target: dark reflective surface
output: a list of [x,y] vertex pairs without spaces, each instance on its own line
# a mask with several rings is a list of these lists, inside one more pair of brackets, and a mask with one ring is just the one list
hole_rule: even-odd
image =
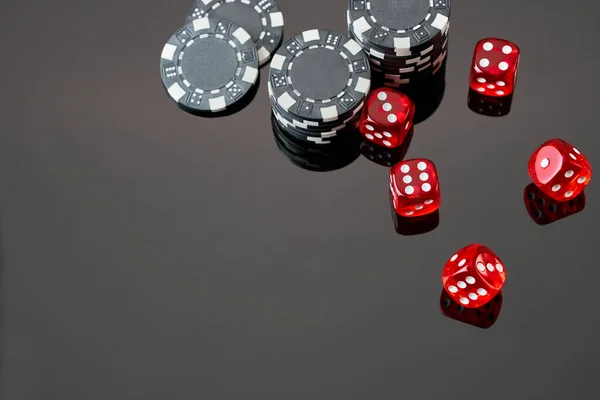
[[390,167],[398,163],[404,159],[410,146],[414,132],[414,126],[407,134],[401,145],[395,148],[387,148],[370,142],[365,139],[360,145],[360,153],[366,158],[375,163],[385,167]]
[[487,329],[493,326],[498,319],[502,307],[503,297],[502,292],[499,293],[487,303],[477,308],[467,308],[458,303],[448,295],[448,294],[443,288],[440,297],[440,307],[442,314],[448,318],[483,329]]
[[468,107],[473,111],[478,114],[491,117],[500,117],[508,115],[511,109],[514,93],[510,95],[502,97],[496,97],[486,96],[470,89],[467,102]]
[[575,214],[583,210],[586,204],[586,197],[584,191],[574,198],[568,201],[560,202],[553,199],[544,193],[531,182],[524,190],[523,196],[526,209],[529,215],[534,222],[540,225],[547,225]]
[[[10,2],[2,5],[0,42],[7,57],[0,67],[5,78],[0,99],[0,201],[4,261],[1,293],[4,316],[0,334],[0,396],[1,400],[260,399],[416,399],[596,399],[600,327],[597,293],[600,272],[597,263],[600,182],[594,176],[586,191],[586,210],[543,228],[532,222],[522,200],[530,154],[544,141],[557,136],[577,145],[595,167],[600,163],[597,89],[600,85],[598,1],[582,0],[575,6],[555,1],[453,2],[445,94],[436,112],[416,127],[406,158],[425,157],[436,163],[442,192],[439,227],[424,235],[399,236],[390,225],[388,170],[360,156],[346,167],[323,174],[296,167],[279,152],[272,130],[264,67],[258,95],[248,107],[228,118],[204,119],[188,115],[174,106],[161,85],[158,64],[163,43],[184,20],[189,2],[146,1],[142,4],[111,0],[91,2]],[[485,330],[445,318],[440,311],[441,270],[448,257],[468,243],[485,243],[505,262],[507,274],[501,314],[492,328]],[[518,83],[510,113],[503,118],[483,118],[466,107],[469,67],[476,41],[490,35],[514,40],[522,50]],[[345,1],[278,1],[286,21],[286,38],[312,27],[345,28]]]

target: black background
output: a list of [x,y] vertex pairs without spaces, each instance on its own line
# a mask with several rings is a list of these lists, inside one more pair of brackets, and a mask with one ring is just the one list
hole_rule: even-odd
[[[207,399],[465,399],[555,399],[595,397],[598,372],[600,321],[596,291],[600,277],[597,231],[599,186],[592,177],[585,211],[544,228],[530,221],[522,199],[529,156],[544,140],[559,136],[581,149],[594,166],[600,157],[598,127],[598,1],[578,0],[576,5],[557,1],[455,1],[452,11],[446,93],[438,112],[417,127],[407,157],[428,157],[438,166],[443,199],[440,227],[427,235],[408,237],[395,234],[388,207],[388,170],[362,157],[345,169],[327,173],[308,172],[291,164],[276,148],[270,126],[266,79],[269,69],[263,67],[260,91],[249,107],[229,118],[201,119],[181,112],[165,93],[159,77],[158,61],[164,42],[184,21],[189,1],[58,1],[48,2],[4,2],[0,8],[0,44],[3,51],[0,120],[0,171],[2,246],[1,398],[6,400]],[[459,248],[474,241],[490,246],[504,261],[508,276],[501,315],[493,327],[485,331],[444,317],[439,310],[442,264]],[[474,114],[466,105],[469,67],[475,42],[489,35],[513,40],[522,50],[518,85],[510,115],[495,119]],[[345,0],[278,1],[286,22],[286,38],[311,28],[345,29]]]

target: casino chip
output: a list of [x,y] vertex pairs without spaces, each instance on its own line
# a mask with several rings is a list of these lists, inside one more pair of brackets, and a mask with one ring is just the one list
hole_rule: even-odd
[[379,80],[388,86],[395,87],[405,84],[426,79],[439,72],[446,59],[450,24],[449,22],[451,10],[450,0],[349,0],[347,14],[349,36],[359,43],[367,55],[370,62],[374,80]]
[[258,76],[258,57],[256,48],[249,35],[244,29],[229,21],[209,18],[201,18],[192,21],[181,28],[168,40],[162,51],[160,64],[161,76],[165,88],[173,100],[184,110],[194,114],[219,113],[231,108],[253,92]]
[[249,33],[257,48],[260,66],[266,64],[282,42],[284,23],[283,15],[274,0],[195,0],[195,4],[187,14],[186,24],[195,19],[206,17],[230,21],[243,28]]
[[274,117],[286,132],[297,140],[310,144],[328,144],[356,133],[356,124],[371,86],[371,71],[367,57],[359,44],[345,35],[334,31],[314,29],[304,32],[292,38],[283,45],[272,58],[269,73],[268,90]]

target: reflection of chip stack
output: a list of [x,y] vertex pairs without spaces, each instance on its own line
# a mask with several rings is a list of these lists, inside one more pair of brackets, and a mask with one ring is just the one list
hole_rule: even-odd
[[450,10],[450,0],[349,0],[347,19],[349,35],[361,44],[370,61],[374,78],[387,86],[398,87],[402,84],[413,83],[439,73],[446,58],[447,52]]
[[288,40],[273,56],[270,66],[268,90],[274,116],[283,131],[296,140],[311,145],[326,145],[355,135],[355,127],[371,86],[371,72],[369,62],[366,55],[359,44],[345,35],[334,31],[317,29],[304,32]]

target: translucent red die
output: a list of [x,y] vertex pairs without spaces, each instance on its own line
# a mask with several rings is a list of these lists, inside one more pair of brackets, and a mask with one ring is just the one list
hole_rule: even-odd
[[487,329],[494,325],[498,318],[501,310],[503,297],[500,291],[492,300],[485,304],[476,308],[467,308],[452,299],[444,289],[440,297],[440,307],[442,314],[448,318],[467,324],[483,329]]
[[544,193],[555,200],[560,201],[566,201],[579,195],[585,187],[589,184],[592,174],[592,169],[591,165],[585,156],[576,148],[572,145],[560,139],[552,139],[542,144],[532,155],[528,164],[528,173],[534,184]]
[[476,44],[470,72],[470,86],[474,91],[488,96],[497,97],[507,96],[513,93],[516,82],[520,51],[517,45],[507,40],[496,38],[486,38],[481,40]]
[[403,217],[417,217],[429,214],[439,209],[441,201],[439,180],[436,168],[433,162],[427,159],[420,158],[403,161],[393,166],[390,170],[390,190],[392,202],[396,213]]
[[442,280],[443,288],[453,300],[467,308],[477,308],[489,302],[500,292],[506,279],[506,274],[503,263],[497,255],[488,247],[478,244],[471,244],[456,252],[446,263],[442,272]]
[[360,133],[369,141],[381,146],[388,148],[394,148],[400,146],[403,142],[412,128],[415,111],[415,106],[412,100],[402,93],[396,90],[389,88],[381,88],[373,91],[369,96],[366,107],[363,110],[360,121],[358,125]]

